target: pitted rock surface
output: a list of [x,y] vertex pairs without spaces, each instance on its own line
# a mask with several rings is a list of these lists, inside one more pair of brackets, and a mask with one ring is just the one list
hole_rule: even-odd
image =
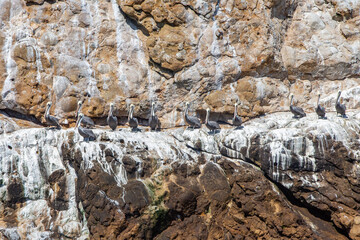
[[[176,0],[73,0],[55,1],[33,0],[0,0],[0,239],[62,239],[257,239],[262,238],[285,239],[360,239],[359,192],[359,114],[360,2],[356,0]],[[183,128],[185,103],[190,101],[190,114],[198,116],[204,123],[206,109],[211,108],[210,120],[221,122],[222,130],[217,134],[209,134],[206,128],[192,130]],[[114,103],[119,125],[125,125],[130,104],[135,104],[134,116],[140,120],[140,132],[131,132],[123,127],[112,133],[105,128],[110,103]],[[83,101],[82,113],[95,120],[97,140],[85,143],[74,128],[78,100]],[[49,113],[59,118],[63,129],[59,131],[43,128],[45,107],[48,101],[54,102]],[[152,102],[156,102],[156,111],[164,132],[146,132]],[[234,131],[230,126],[235,101],[239,103],[238,113],[243,117],[245,127]],[[290,93],[294,93],[294,105],[304,108],[307,118],[293,119],[289,112]],[[338,90],[342,91],[340,102],[346,105],[348,118],[344,119],[335,116],[335,103]],[[328,120],[317,119],[314,112],[318,92],[322,93],[319,103],[326,108]]]
[[[302,119],[293,119],[290,113],[276,113],[249,121],[240,129],[236,130],[224,126],[220,133],[210,134],[205,127],[196,130],[181,128],[158,132],[132,132],[124,127],[114,132],[106,129],[95,129],[96,141],[85,142],[75,129],[60,130],[37,128],[22,129],[6,135],[0,140],[1,154],[1,207],[4,214],[0,216],[3,235],[11,231],[21,237],[29,235],[35,238],[40,236],[88,238],[101,239],[183,239],[187,237],[202,239],[241,239],[247,236],[253,238],[322,239],[358,239],[359,216],[358,173],[359,150],[357,141],[360,127],[359,115],[349,111],[347,119],[337,117],[335,113],[328,113],[328,120],[318,119],[313,113]],[[37,227],[28,233],[29,225]],[[25,141],[16,141],[26,135]]]
[[186,100],[191,103],[191,109],[204,119],[204,110],[209,107],[221,121],[230,121],[235,101],[241,101],[241,112],[246,119],[288,109],[290,92],[294,93],[296,102],[307,110],[312,112],[318,90],[322,93],[329,105],[334,104],[337,90],[344,89],[343,99],[351,109],[358,108],[359,44],[359,15],[360,3],[354,0],[334,1],[313,0],[277,1],[262,0],[180,1],[149,0],[131,1],[79,1],[43,1],[3,0],[1,4],[0,23],[0,71],[1,109],[11,110],[43,122],[46,103],[51,100],[54,104],[49,113],[57,115],[65,127],[74,126],[77,100],[84,101],[82,112],[103,126],[111,102],[116,103],[115,115],[125,119],[130,103],[136,104],[135,116],[145,120],[149,119],[151,102],[156,100],[158,114],[164,128],[184,125],[182,118]]

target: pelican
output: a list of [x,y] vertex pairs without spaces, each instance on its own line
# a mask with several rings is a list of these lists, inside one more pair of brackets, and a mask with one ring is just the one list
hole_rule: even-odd
[[294,96],[295,95],[291,94],[290,110],[294,115],[294,118],[301,118],[306,116],[306,114],[303,110],[302,108],[294,106],[292,104]]
[[338,91],[338,97],[337,95],[336,106],[335,104],[337,114],[339,114],[344,118],[346,118],[346,113],[345,115],[346,110],[346,106],[345,105],[340,103],[340,101],[341,91]]
[[44,117],[45,117],[45,118],[47,125],[51,126],[55,126],[57,129],[61,129],[61,126],[59,124],[59,119],[53,116],[49,115],[50,107],[51,109],[52,102],[48,102],[47,105]]
[[241,117],[237,115],[237,108],[238,104],[236,103],[235,102],[235,107],[233,121],[232,119],[233,126],[237,126],[235,127],[237,128],[241,127],[242,123],[242,119]]
[[[94,121],[89,117],[84,115],[82,122],[85,126],[89,128],[90,127],[94,127],[95,125]],[[79,115],[81,112],[83,102],[82,101],[78,101],[78,105],[75,118],[78,119]]]
[[138,121],[136,117],[135,119],[133,116],[134,108],[135,107],[132,103],[130,106],[130,109],[128,119],[129,124],[132,129],[133,130],[137,129],[138,125]]
[[78,130],[79,134],[83,137],[85,141],[92,141],[96,139],[96,137],[92,130],[90,129],[83,128],[82,129],[81,124],[84,118],[84,116],[81,112],[78,117],[80,118],[77,120],[76,127]]
[[201,127],[201,123],[199,119],[198,118],[193,116],[189,116],[188,113],[189,104],[190,103],[186,102],[185,118],[185,122],[189,125],[194,129],[196,126],[196,128],[200,128]]
[[158,118],[155,114],[155,104],[156,103],[152,102],[151,113],[151,115],[149,119],[149,125],[151,129],[151,130],[155,130],[160,128],[160,123]]
[[219,130],[221,129],[218,123],[214,121],[209,121],[210,109],[211,108],[207,108],[206,113],[207,111],[206,117],[205,124],[210,131],[210,132],[215,133],[215,131]]
[[325,116],[326,112],[324,107],[323,107],[319,104],[320,100],[320,98],[321,94],[319,93],[318,92],[318,96],[317,105],[316,112],[318,116],[318,118],[325,119],[327,118]]
[[114,132],[116,128],[118,124],[118,122],[117,117],[113,115],[114,108],[114,104],[112,102],[110,105],[110,108],[107,119],[107,123]]

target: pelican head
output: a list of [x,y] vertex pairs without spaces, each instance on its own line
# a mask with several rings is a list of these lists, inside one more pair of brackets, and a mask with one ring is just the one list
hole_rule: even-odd
[[76,104],[78,104],[75,117],[78,118],[79,116],[78,115],[80,112],[82,107],[82,103],[83,104],[81,100],[77,102],[79,103]]
[[80,112],[79,117],[81,120],[84,116],[84,114],[82,113],[81,114]]
[[210,108],[207,108],[206,111],[206,116],[205,123],[207,124],[209,120],[210,110]]
[[236,101],[235,105],[235,109],[238,105],[238,104]]
[[135,107],[135,105],[133,104],[132,105],[131,103],[130,108],[132,111]]
[[52,104],[51,100],[50,102],[47,102],[46,107],[45,114],[44,112],[45,115],[45,119],[49,114],[50,108]]
[[154,116],[155,114],[155,102],[152,102],[151,111],[151,115]]
[[290,95],[290,106],[291,106],[293,102],[294,94],[292,92]]
[[113,115],[114,107],[115,106],[114,103],[110,103],[110,109],[108,114],[111,115]]
[[341,90],[339,90],[338,93],[337,97],[337,101],[339,101],[341,94]]
[[[319,105],[320,100],[320,96],[321,96],[320,92],[317,92],[318,99],[317,100],[317,105]],[[315,106],[316,106],[316,105],[315,104]]]
[[47,102],[45,114],[46,116],[50,110],[52,104],[51,100],[50,102]]
[[186,107],[190,106],[189,105],[189,102],[186,102]]

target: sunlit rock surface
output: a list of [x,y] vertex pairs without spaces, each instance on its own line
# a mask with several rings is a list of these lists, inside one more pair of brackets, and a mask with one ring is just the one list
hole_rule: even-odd
[[225,124],[220,133],[210,135],[205,127],[193,130],[178,128],[161,132],[149,132],[144,128],[139,132],[132,132],[126,128],[121,128],[116,131],[105,129],[95,129],[96,141],[84,142],[75,129],[59,130],[40,128],[23,129],[1,135],[0,143],[1,175],[1,198],[0,233],[9,239],[35,238],[40,239],[68,237],[82,239],[154,239],[183,239],[191,236],[198,239],[233,239],[249,236],[253,238],[291,238],[332,239],[359,238],[358,232],[360,215],[357,210],[359,206],[359,144],[360,116],[350,111],[346,120],[330,112],[327,120],[319,119],[313,114],[301,119],[293,119],[290,113],[271,114],[245,123],[243,128],[235,130]]
[[170,1],[160,0],[112,0],[108,1],[88,0],[44,1],[40,0],[2,0],[0,4],[0,86],[1,94],[0,109],[10,109],[43,122],[46,102],[53,101],[53,106],[50,112],[57,115],[65,126],[73,126],[77,100],[84,101],[83,112],[103,125],[111,102],[115,103],[117,116],[125,117],[130,103],[136,104],[135,116],[145,119],[149,118],[151,101],[156,101],[158,114],[165,128],[183,125],[182,117],[186,101],[192,102],[191,108],[201,117],[208,106],[217,114],[222,113],[220,120],[225,121],[230,120],[233,103],[240,100],[243,116],[252,118],[267,113],[282,111],[288,107],[288,95],[294,91],[296,101],[307,109],[314,104],[314,99],[318,91],[327,96],[335,95],[338,89],[346,90],[353,89],[345,99],[349,108],[358,107],[358,101],[350,102],[358,97],[354,88],[359,85],[359,22],[360,2],[353,0],[336,1],[312,0],[247,0]]
[[[30,0],[0,0],[0,200],[0,239],[88,239],[233,239],[256,238],[360,239],[359,192],[359,114],[360,0],[147,0],[66,0],[60,1]],[[134,116],[138,118],[142,129],[146,128],[153,100],[164,132],[131,132],[126,129],[112,132],[104,128],[110,103],[114,103],[120,126],[126,122],[129,104],[135,104]],[[190,102],[190,114],[205,120],[205,109],[211,108],[211,120],[219,120],[223,128],[219,134],[209,135],[205,128],[191,131],[183,129],[185,102]],[[97,125],[95,142],[84,142],[73,128],[78,100],[84,101],[82,112],[93,119]],[[60,119],[63,131],[43,129],[45,105],[50,101],[54,102],[49,112]],[[226,124],[231,122],[235,102],[239,102],[239,113],[245,122],[244,128],[234,131]],[[288,113],[290,93],[295,95],[294,104],[303,108],[308,117],[296,120]],[[341,101],[348,108],[348,119],[337,118],[334,113],[337,90],[342,90]],[[322,93],[320,102],[329,112],[327,121],[317,119],[314,112],[318,92]]]

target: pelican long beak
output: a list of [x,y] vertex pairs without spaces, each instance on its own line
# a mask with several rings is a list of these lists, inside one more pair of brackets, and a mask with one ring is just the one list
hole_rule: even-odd
[[79,117],[76,122],[75,128],[78,128],[79,122]]
[[77,119],[76,125],[75,128],[78,128],[83,117],[79,116]]
[[48,104],[46,105],[45,116],[48,115],[51,107],[51,104]]
[[80,108],[78,104],[76,111],[75,119],[76,118],[78,118]]

